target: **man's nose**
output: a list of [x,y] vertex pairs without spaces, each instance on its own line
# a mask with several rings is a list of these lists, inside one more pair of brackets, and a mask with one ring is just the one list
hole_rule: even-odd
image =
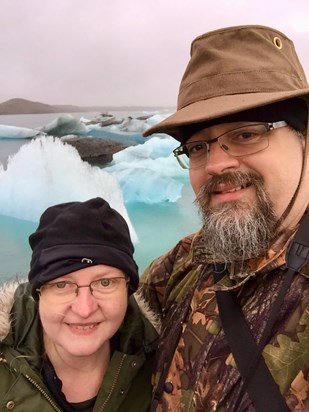
[[205,169],[206,173],[210,175],[214,175],[221,174],[229,170],[237,169],[240,163],[238,158],[232,156],[227,152],[223,150],[218,142],[211,143],[208,149],[207,158]]

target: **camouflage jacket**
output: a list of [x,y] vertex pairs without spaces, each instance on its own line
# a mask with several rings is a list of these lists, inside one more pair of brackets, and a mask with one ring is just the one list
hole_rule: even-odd
[[[267,321],[272,306],[285,274],[285,252],[294,233],[288,232],[269,250],[267,257],[250,261],[250,269],[244,274],[235,266],[228,267],[229,275],[224,277],[219,283],[214,283],[211,264],[206,264],[200,244],[200,234],[192,235],[183,239],[169,252],[153,262],[143,275],[141,290],[152,308],[161,315],[163,324],[160,344],[158,350],[152,382],[157,385],[168,355],[173,355],[165,382],[162,397],[155,411],[210,412],[234,412],[234,405],[241,389],[242,381],[220,323],[216,299],[215,290],[235,290],[254,338],[258,342]],[[307,263],[300,274],[296,274],[286,295],[269,341],[262,352],[265,361],[286,400],[288,406],[293,412],[309,411],[309,300],[308,287],[309,267]],[[249,397],[245,393],[241,411],[256,411]],[[176,333],[178,325],[181,331],[180,336]]]

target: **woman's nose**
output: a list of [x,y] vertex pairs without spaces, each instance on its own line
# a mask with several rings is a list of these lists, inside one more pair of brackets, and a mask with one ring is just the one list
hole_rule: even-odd
[[71,306],[72,310],[80,316],[86,318],[88,317],[97,309],[98,305],[97,301],[93,296],[89,287],[83,287],[78,289],[78,293],[73,302]]

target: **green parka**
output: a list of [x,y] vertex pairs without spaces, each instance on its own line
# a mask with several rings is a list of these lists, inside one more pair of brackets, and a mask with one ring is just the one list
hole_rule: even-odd
[[[42,380],[40,370],[42,363],[42,329],[38,314],[38,305],[31,296],[28,283],[19,284],[16,282],[4,284],[0,290],[0,411],[29,412],[63,412]],[[146,317],[151,314],[138,296],[135,298],[131,295],[124,322],[119,331],[120,348],[113,353],[110,363],[96,401],[93,411],[98,412],[108,411],[113,412],[139,412],[148,411],[152,392],[151,381],[151,374],[154,354],[157,338],[157,332]],[[142,309],[136,304],[138,300]]]

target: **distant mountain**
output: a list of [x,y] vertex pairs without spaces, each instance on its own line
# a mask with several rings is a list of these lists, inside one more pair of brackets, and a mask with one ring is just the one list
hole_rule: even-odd
[[122,111],[124,110],[129,111],[156,110],[160,110],[160,107],[153,107],[131,106],[88,106],[62,105],[52,105],[46,104],[39,102],[35,102],[20,98],[14,98],[1,103],[0,104],[0,115],[17,114],[33,114],[56,113],[88,112],[92,111],[97,112]]
[[[52,105],[46,104],[39,102],[35,102],[20,98],[13,98],[0,104],[0,114],[32,114],[55,113],[70,112],[89,111],[93,111],[93,108],[89,108],[80,107],[72,105]],[[98,108],[94,111],[99,111],[103,108]]]
[[15,98],[4,102],[0,104],[0,114],[23,114],[46,113],[55,113],[56,111],[54,107],[47,104],[40,103],[38,102],[34,102],[19,98]]

